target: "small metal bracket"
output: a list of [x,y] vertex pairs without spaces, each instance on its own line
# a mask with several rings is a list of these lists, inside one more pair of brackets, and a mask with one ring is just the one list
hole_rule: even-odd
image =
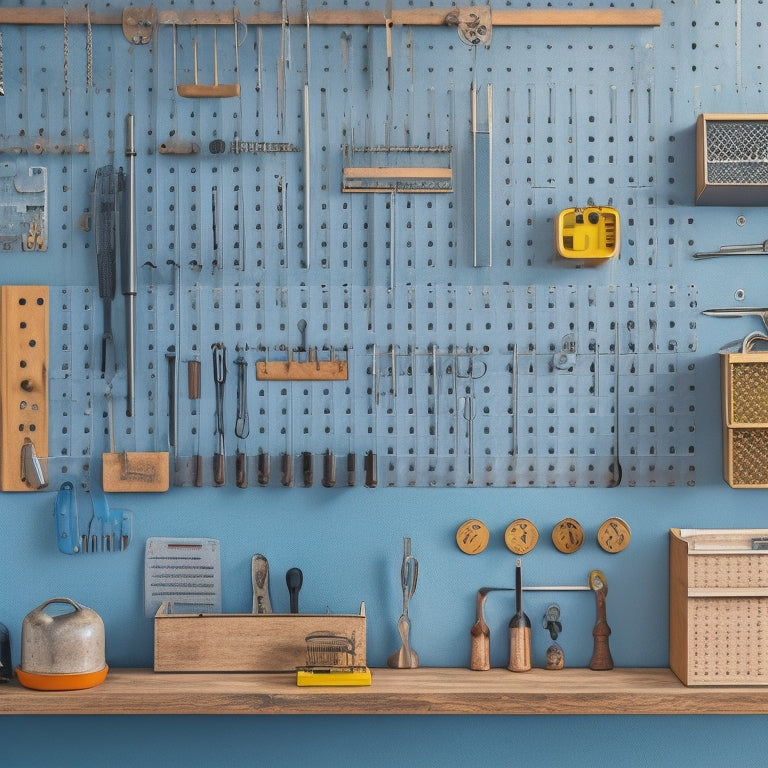
[[123,9],[122,18],[122,28],[124,35],[129,42],[136,45],[144,45],[149,43],[157,23],[157,13],[154,6],[144,7],[129,6]]
[[483,44],[486,48],[490,47],[492,35],[492,23],[490,6],[472,6],[474,7],[458,8],[445,16],[444,24],[448,26],[456,26],[460,40],[466,44],[472,46]]
[[561,349],[553,355],[552,366],[553,370],[562,370],[572,372],[574,368],[576,355],[576,345],[575,334],[570,333],[563,337],[561,344]]

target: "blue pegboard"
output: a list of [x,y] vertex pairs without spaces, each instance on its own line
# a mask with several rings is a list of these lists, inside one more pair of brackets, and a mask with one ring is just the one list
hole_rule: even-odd
[[[363,455],[378,454],[378,485],[691,485],[696,478],[696,367],[698,300],[688,256],[700,245],[719,246],[721,237],[754,239],[729,210],[693,208],[693,125],[699,111],[745,111],[760,80],[759,37],[740,33],[760,24],[758,10],[736,3],[711,9],[712,23],[699,25],[664,7],[662,27],[528,28],[495,27],[490,47],[465,45],[452,27],[395,26],[392,31],[393,90],[389,90],[384,26],[222,25],[217,32],[219,81],[240,83],[240,98],[190,99],[177,95],[175,84],[193,81],[192,46],[196,39],[200,82],[212,81],[213,29],[160,23],[146,46],[127,41],[118,25],[4,26],[4,108],[0,120],[5,156],[22,173],[33,164],[46,166],[50,205],[46,277],[63,289],[53,356],[87,368],[88,395],[53,362],[52,466],[85,473],[89,454],[103,451],[109,424],[107,388],[114,400],[112,437],[118,450],[161,450],[169,446],[164,352],[175,346],[179,363],[195,357],[203,363],[203,397],[192,412],[180,378],[176,483],[189,484],[189,457],[213,454],[210,344],[226,343],[231,365],[225,407],[230,424],[234,418],[234,359],[239,347],[253,372],[257,358],[299,346],[298,320],[306,320],[312,344],[348,354],[350,379],[327,384],[249,382],[252,432],[244,442],[227,433],[227,454],[247,451],[253,472],[259,452],[312,456],[357,454],[357,484],[363,482]],[[81,227],[94,170],[107,163],[124,166],[124,118],[136,116],[140,327],[139,392],[145,404],[130,420],[123,415],[124,370],[111,383],[94,374],[100,329],[92,234]],[[347,193],[341,188],[346,151],[373,147],[451,147],[452,191]],[[559,210],[590,201],[618,208],[622,223],[621,256],[592,270],[569,265],[555,255],[552,228]],[[482,123],[488,84],[492,86],[492,177],[489,181],[493,266],[474,267],[471,91],[476,87]],[[714,52],[690,65],[675,52],[704,49]],[[722,49],[722,32],[737,25],[737,45]],[[181,142],[199,151],[186,155],[166,151]],[[91,13],[112,12],[111,3],[94,3]],[[204,9],[231,12],[232,6],[213,2]],[[117,297],[115,327],[121,328],[121,300]],[[311,125],[308,168],[304,128]],[[309,83],[308,121],[303,91]],[[117,360],[125,347],[118,334]]]

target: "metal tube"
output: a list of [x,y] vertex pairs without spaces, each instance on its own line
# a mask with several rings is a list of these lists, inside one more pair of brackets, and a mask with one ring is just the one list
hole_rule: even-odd
[[137,259],[136,220],[135,162],[136,152],[134,142],[134,116],[128,113],[125,124],[126,134],[125,155],[128,159],[128,177],[125,192],[127,196],[127,219],[124,230],[124,246],[121,253],[121,289],[126,301],[126,343],[127,377],[126,415],[130,417],[133,413],[135,393],[135,362],[136,302],[138,278]]

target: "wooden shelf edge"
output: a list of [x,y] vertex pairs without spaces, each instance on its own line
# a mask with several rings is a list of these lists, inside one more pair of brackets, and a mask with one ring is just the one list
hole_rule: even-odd
[[768,714],[768,687],[752,686],[716,687],[685,687],[668,668],[626,668],[597,672],[586,669],[551,671],[538,669],[519,675],[500,668],[478,673],[467,669],[421,668],[414,670],[373,669],[371,687],[297,687],[294,673],[156,673],[149,669],[111,669],[104,684],[84,691],[50,692],[26,690],[15,680],[0,687],[0,715],[97,714],[145,714],[153,715],[206,714],[233,715],[336,714],[374,715],[393,714],[505,715],[516,714],[559,715],[714,714]]

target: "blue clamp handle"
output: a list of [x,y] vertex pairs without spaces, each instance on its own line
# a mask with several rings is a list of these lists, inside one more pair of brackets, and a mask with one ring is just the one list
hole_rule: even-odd
[[75,554],[80,552],[81,546],[78,521],[76,493],[72,482],[66,481],[61,486],[57,494],[55,509],[58,547],[61,552],[67,554]]

